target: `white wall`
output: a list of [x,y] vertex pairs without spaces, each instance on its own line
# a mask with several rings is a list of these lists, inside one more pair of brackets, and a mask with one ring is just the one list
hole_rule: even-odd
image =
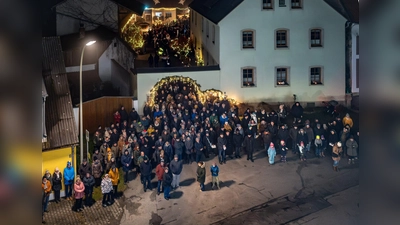
[[[277,102],[292,101],[295,93],[301,102],[314,102],[332,98],[340,101],[344,101],[345,91],[345,19],[322,0],[311,0],[303,1],[303,9],[291,9],[288,1],[285,7],[278,7],[279,2],[275,0],[275,7],[274,11],[262,10],[261,1],[244,1],[219,23],[220,31],[220,56],[221,80],[221,89],[228,92],[233,97],[243,102],[255,102],[264,101]],[[252,66],[256,67],[256,79],[257,87],[241,88],[241,67]],[[290,66],[290,86],[280,87],[275,87],[275,66]],[[274,50],[275,31],[279,28],[289,29],[289,50]],[[241,50],[241,33],[242,29],[255,29],[255,49]],[[324,36],[323,40],[324,48],[310,48],[310,28],[323,27]],[[323,80],[325,85],[311,86],[309,71],[311,66],[323,66],[324,71]]]
[[197,83],[201,85],[201,90],[203,91],[209,89],[220,89],[220,71],[198,71],[194,72],[190,72],[168,73],[142,73],[137,74],[138,90],[138,106],[137,110],[139,114],[143,114],[143,108],[144,104],[147,99],[147,95],[152,87],[160,80],[165,77],[170,76],[178,76],[189,77],[197,81]]
[[131,87],[130,77],[130,73],[127,71],[115,61],[111,61],[111,80],[115,88],[119,88],[120,90],[120,95],[123,96],[131,96],[131,90],[130,85]]
[[358,55],[356,49],[357,44],[356,40],[358,35],[359,35],[359,24],[354,24],[352,28],[352,54],[351,71],[352,89],[352,93],[358,93],[359,91],[359,87],[357,87],[357,75],[356,77],[357,71],[357,59],[359,59],[359,53]]
[[86,30],[92,30],[101,25],[105,26],[112,30],[117,31],[118,27],[118,8],[116,4],[109,0],[68,0],[56,6],[57,18],[56,16],[57,24],[57,35],[61,36],[64,35],[79,32],[80,23],[84,24]]
[[[202,56],[206,66],[207,64],[207,60],[206,51],[209,55],[209,65],[213,65],[211,61],[215,61],[216,66],[220,61],[219,57],[220,57],[219,47],[220,43],[219,26],[210,21],[206,18],[194,11],[192,12],[197,15],[198,19],[196,26],[194,21],[192,24],[192,20],[190,20],[191,24],[191,32],[193,35],[192,37],[193,41],[195,36],[196,38],[197,45],[196,52],[199,52]],[[213,44],[213,25],[215,28],[215,40]],[[209,37],[207,37],[207,20],[209,24],[208,27],[208,31]],[[204,25],[203,22],[203,17],[204,19]],[[201,49],[203,46],[204,50]]]

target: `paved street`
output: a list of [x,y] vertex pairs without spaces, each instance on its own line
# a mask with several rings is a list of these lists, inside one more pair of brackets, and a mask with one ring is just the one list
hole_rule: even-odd
[[[52,203],[49,207],[50,212],[45,215],[49,224],[154,224],[216,224],[220,225],[225,224],[233,225],[238,224],[288,224],[292,225],[305,224],[330,224],[331,218],[339,219],[344,224],[356,224],[358,216],[358,162],[354,165],[347,165],[347,161],[343,160],[339,163],[343,169],[337,173],[332,170],[332,160],[328,157],[321,159],[310,159],[305,162],[301,162],[289,152],[287,164],[278,162],[271,167],[267,162],[265,151],[258,151],[255,155],[255,162],[247,161],[245,155],[240,159],[228,160],[226,165],[219,165],[220,169],[221,190],[211,190],[211,175],[207,169],[206,192],[200,192],[195,177],[197,167],[195,163],[184,165],[180,188],[171,193],[171,199],[167,202],[162,195],[156,196],[156,178],[153,179],[153,191],[144,192],[139,179],[135,178],[135,173],[130,174],[132,181],[128,184],[128,188],[119,202],[110,207],[102,208],[99,202],[91,208],[87,208],[81,213],[71,212],[72,202],[65,201],[61,204]],[[212,160],[207,160],[207,168],[211,166]]]

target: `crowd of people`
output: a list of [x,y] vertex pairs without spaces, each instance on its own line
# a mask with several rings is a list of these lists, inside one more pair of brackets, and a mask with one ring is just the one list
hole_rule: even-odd
[[[268,157],[268,162],[271,166],[278,162],[286,163],[288,151],[298,156],[298,160],[305,161],[312,155],[319,158],[329,156],[333,159],[333,170],[339,171],[338,167],[341,157],[348,157],[348,164],[354,164],[358,156],[358,144],[359,132],[355,131],[352,118],[347,113],[343,118],[337,117],[327,123],[322,123],[317,119],[303,121],[303,108],[298,101],[289,109],[282,105],[275,111],[268,112],[264,109],[250,111],[249,107],[240,117],[238,107],[232,104],[226,99],[210,98],[204,103],[200,102],[192,86],[180,81],[176,81],[164,86],[158,90],[155,100],[156,104],[152,107],[146,102],[141,117],[134,107],[128,114],[123,106],[114,113],[114,122],[104,130],[100,125],[93,136],[94,151],[91,164],[85,159],[79,167],[79,177],[75,179],[73,169],[69,161],[62,175],[58,168],[50,178],[48,172],[43,178],[42,188],[46,194],[54,190],[56,202],[60,200],[61,181],[63,178],[66,191],[66,198],[71,200],[74,191],[75,204],[73,210],[82,211],[82,199],[85,198],[85,205],[91,205],[93,187],[101,186],[104,207],[113,203],[116,196],[119,177],[118,169],[122,167],[124,173],[123,180],[127,184],[130,180],[129,173],[134,172],[140,177],[144,192],[152,190],[151,175],[154,167],[157,180],[157,195],[163,192],[166,200],[170,200],[170,190],[179,188],[180,178],[184,164],[198,163],[197,177],[201,192],[205,190],[206,160],[217,155],[220,166],[226,164],[230,160],[236,160],[246,154],[247,160],[254,162],[253,153],[261,149],[265,150]],[[220,169],[215,162],[208,169],[212,176],[212,188],[220,188],[218,176]],[[42,209],[47,212],[47,202]],[[277,155],[281,156],[276,160]]]
[[[189,22],[187,19],[179,19],[175,21],[168,24],[153,25],[152,29],[149,29],[148,33],[144,35],[145,42],[145,46],[152,47],[155,51],[154,55],[151,53],[148,58],[149,67],[159,67],[159,62],[161,58],[164,67],[171,66],[170,58],[174,53],[174,52],[170,45],[172,39],[184,37],[182,38],[186,39],[190,36],[189,29],[190,31]],[[160,56],[159,50],[162,49],[162,52]]]

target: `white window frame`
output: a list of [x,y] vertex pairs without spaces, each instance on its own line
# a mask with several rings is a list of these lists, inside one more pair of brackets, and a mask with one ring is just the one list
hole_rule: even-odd
[[[309,31],[309,44],[310,48],[320,48],[324,47],[324,29],[323,29],[319,27],[314,27],[316,28],[310,28]],[[315,30],[320,30],[320,43],[321,41],[320,45],[314,45],[313,47],[312,38],[312,31]]]
[[293,0],[289,0],[292,1],[290,3],[291,9],[303,9],[303,2],[304,4],[303,0],[298,0],[299,2],[299,6],[297,7],[293,7]]
[[262,7],[261,5],[262,10],[274,10],[274,1],[276,0],[270,0],[271,2],[271,7],[266,7],[266,4],[268,4],[266,1],[265,3],[263,2],[268,0],[261,0]]
[[[290,67],[286,66],[277,66],[276,68],[275,66],[275,70],[274,75],[275,73],[274,80],[274,86],[277,87],[289,87],[291,82],[290,81]],[[286,69],[286,83],[288,84],[278,84],[278,69]]]
[[[241,43],[241,47],[242,51],[244,49],[253,49],[253,51],[256,47],[256,31],[253,29],[243,29],[243,31],[242,29],[240,33]],[[252,32],[252,47],[244,47],[243,38],[244,31],[245,32]]]
[[[248,66],[246,67],[242,67],[241,70],[241,87],[244,88],[252,88],[257,87],[256,71],[256,67]],[[252,75],[253,84],[255,85],[252,86],[248,86],[244,85],[243,74],[244,70],[248,70],[251,69],[253,74]]]
[[[317,65],[315,66],[310,66],[309,69],[309,77],[308,82],[310,86],[323,86],[324,84],[324,67],[322,66]],[[319,68],[320,70],[320,82],[322,83],[318,84],[312,84],[311,78],[312,74],[312,72],[311,74],[313,68]]]
[[[276,50],[279,49],[289,49],[290,47],[290,30],[285,28],[279,28],[274,31],[274,47]],[[277,41],[277,32],[280,31],[286,31],[286,46],[282,47],[278,47],[277,44],[278,44]]]

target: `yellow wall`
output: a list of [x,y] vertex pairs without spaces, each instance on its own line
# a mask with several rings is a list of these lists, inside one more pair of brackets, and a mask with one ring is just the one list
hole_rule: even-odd
[[[49,170],[52,175],[53,175],[55,169],[57,166],[62,174],[64,172],[63,171],[66,166],[68,161],[72,161],[71,154],[71,147],[67,147],[59,149],[51,150],[50,150],[43,152],[42,153],[42,176],[46,172],[44,171]],[[74,160],[73,164],[75,171],[75,175],[77,170],[76,161],[76,148],[74,151]],[[62,185],[62,186],[64,190],[64,185]],[[63,179],[62,183],[65,181]]]

